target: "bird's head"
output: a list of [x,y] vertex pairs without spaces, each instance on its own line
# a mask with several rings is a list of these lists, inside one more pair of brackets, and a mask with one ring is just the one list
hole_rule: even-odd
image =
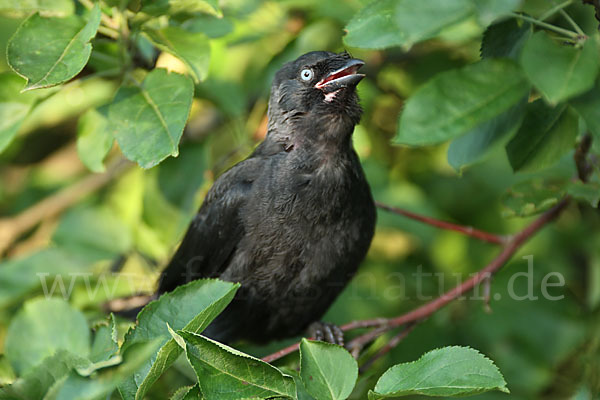
[[339,124],[351,128],[359,122],[362,112],[356,92],[356,85],[366,76],[356,72],[365,62],[353,58],[346,52],[338,54],[324,51],[314,51],[303,55],[291,62],[285,64],[276,74],[273,82],[269,104],[269,115],[270,125],[279,124],[289,125],[297,121],[307,120],[316,121],[329,121],[328,124]]

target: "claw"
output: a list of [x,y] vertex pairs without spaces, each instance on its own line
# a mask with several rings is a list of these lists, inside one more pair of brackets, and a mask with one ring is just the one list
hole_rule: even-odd
[[342,330],[336,325],[320,321],[316,321],[311,324],[308,328],[308,335],[315,338],[315,340],[328,342],[336,345],[344,346],[344,334]]

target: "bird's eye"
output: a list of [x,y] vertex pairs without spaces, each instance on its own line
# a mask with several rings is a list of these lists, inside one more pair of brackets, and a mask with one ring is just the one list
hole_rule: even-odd
[[301,71],[300,75],[302,80],[306,81],[310,81],[312,79],[313,75],[313,71],[310,69],[305,69]]

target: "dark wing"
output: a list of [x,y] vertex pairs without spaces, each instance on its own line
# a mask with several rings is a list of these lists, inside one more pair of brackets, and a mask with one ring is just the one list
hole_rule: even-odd
[[240,216],[240,212],[246,202],[251,190],[252,185],[262,168],[264,157],[251,157],[237,164],[218,178],[208,193],[199,211],[191,223],[185,236],[174,256],[161,275],[158,288],[158,295],[170,291],[181,285],[193,280],[201,278],[217,277],[224,271],[244,234],[244,229]]

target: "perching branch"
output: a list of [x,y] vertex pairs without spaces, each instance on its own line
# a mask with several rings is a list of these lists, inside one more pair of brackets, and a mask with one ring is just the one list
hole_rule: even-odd
[[[505,243],[499,255],[486,266],[468,280],[455,287],[437,298],[409,312],[394,318],[387,319],[381,318],[351,322],[340,327],[344,331],[370,327],[375,329],[357,337],[347,344],[351,351],[353,346],[360,348],[385,333],[401,326],[416,324],[426,319],[434,313],[452,301],[458,298],[491,276],[501,268],[523,244],[538,232],[541,228],[558,217],[569,203],[569,199],[567,196],[551,209],[547,211]],[[263,361],[271,362],[290,354],[298,349],[298,344],[294,344],[263,358]],[[394,347],[405,335],[400,334],[394,342]],[[392,347],[382,352],[380,356],[390,351]]]

